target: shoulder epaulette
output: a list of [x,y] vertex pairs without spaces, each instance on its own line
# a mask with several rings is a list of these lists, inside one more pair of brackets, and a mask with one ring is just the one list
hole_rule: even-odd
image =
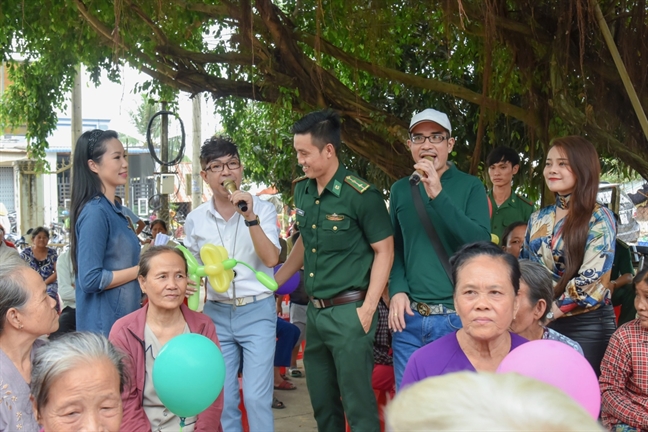
[[293,184],[299,182],[308,178],[305,174],[304,176],[299,177],[293,180],[292,182]]
[[345,177],[345,183],[349,184],[351,187],[361,194],[368,190],[370,186],[370,184],[369,184],[363,180],[357,177],[352,175],[349,175]]
[[523,202],[531,206],[534,206],[534,203],[532,202],[527,198],[523,196],[516,194],[519,199]]

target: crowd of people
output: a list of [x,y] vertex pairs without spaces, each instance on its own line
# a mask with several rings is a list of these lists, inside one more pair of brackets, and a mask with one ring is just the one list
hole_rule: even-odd
[[[493,188],[487,191],[479,179],[459,170],[449,159],[455,144],[449,117],[431,107],[412,116],[407,143],[416,173],[393,184],[388,207],[380,191],[340,163],[341,121],[337,113],[327,110],[310,113],[293,125],[294,150],[305,175],[294,181],[295,231],[288,246],[279,239],[275,206],[241,190],[245,157],[227,137],[212,137],[200,149],[201,175],[214,197],[189,213],[184,226],[184,245],[199,261],[201,248],[209,243],[225,247],[229,256],[252,267],[238,266],[226,292],[216,292],[206,280],[206,302],[201,313],[189,309],[183,301],[198,289],[188,279],[187,259],[173,244],[141,246],[134,221],[114,192],[126,183],[128,164],[123,146],[114,131],[90,130],[79,138],[74,152],[70,252],[59,257],[49,249],[47,229],[34,230],[32,247],[20,254],[0,243],[0,430],[39,431],[102,430],[109,431],[242,431],[241,390],[250,431],[274,431],[273,408],[284,407],[272,391],[295,389],[289,378],[305,375],[296,366],[297,351],[305,338],[304,369],[315,420],[319,431],[381,431],[375,388],[398,394],[387,411],[390,430],[474,430],[490,423],[508,430],[601,430],[599,425],[561,391],[526,378],[492,375],[509,352],[531,340],[550,339],[565,343],[584,356],[600,380],[603,426],[616,431],[648,430],[648,347],[648,270],[620,272],[615,215],[596,201],[601,166],[594,145],[579,136],[553,139],[543,170],[546,187],[556,195],[555,204],[536,210],[529,200],[514,193],[513,180],[521,162],[518,154],[507,146],[494,149],[486,160]],[[190,332],[205,336],[220,348],[225,362],[225,383],[221,395],[199,415],[181,419],[165,407],[155,391],[151,372],[159,351],[171,338]],[[299,273],[300,289],[291,295],[290,324],[278,319],[275,294],[260,282],[256,271],[273,278],[273,268],[288,255],[274,277],[280,287]],[[617,330],[611,293],[622,290],[635,292],[634,316]],[[166,225],[160,220],[153,233],[166,233]],[[222,185],[231,180],[237,186],[233,193]],[[484,402],[497,397],[497,409]]]

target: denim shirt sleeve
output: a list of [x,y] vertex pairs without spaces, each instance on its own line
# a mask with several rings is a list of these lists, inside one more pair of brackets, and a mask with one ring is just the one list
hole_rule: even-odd
[[78,285],[88,294],[101,292],[112,282],[113,272],[103,268],[104,256],[107,246],[110,229],[108,219],[104,209],[100,206],[87,203],[82,210],[79,219],[76,224],[77,248]]

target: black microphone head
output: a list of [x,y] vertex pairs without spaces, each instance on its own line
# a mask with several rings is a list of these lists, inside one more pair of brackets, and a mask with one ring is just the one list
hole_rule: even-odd
[[414,171],[410,177],[409,176],[409,180],[410,184],[417,185],[420,183],[421,179],[421,175],[418,171]]

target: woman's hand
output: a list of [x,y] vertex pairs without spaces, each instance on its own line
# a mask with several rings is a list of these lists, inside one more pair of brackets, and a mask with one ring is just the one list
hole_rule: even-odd
[[199,286],[192,280],[191,279],[187,279],[187,287],[185,295],[186,298],[189,298],[199,290]]

